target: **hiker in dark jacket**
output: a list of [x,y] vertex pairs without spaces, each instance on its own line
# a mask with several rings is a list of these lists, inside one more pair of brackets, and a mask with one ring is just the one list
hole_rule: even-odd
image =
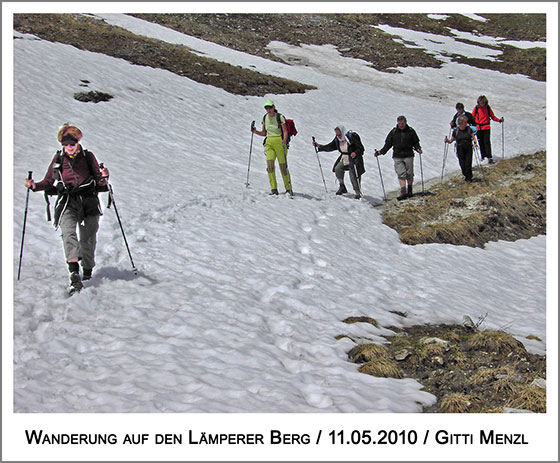
[[[465,111],[463,103],[458,102],[455,107],[457,112],[453,117],[450,123],[450,127],[453,128],[457,127],[458,123],[458,119],[463,115],[467,117],[467,125],[475,127],[476,125],[475,119],[472,114]],[[476,127],[475,130],[476,132]]]
[[471,182],[473,177],[472,168],[473,142],[476,147],[478,145],[472,129],[468,124],[468,118],[465,114],[458,118],[458,126],[453,130],[451,138],[445,137],[445,143],[451,143],[456,140],[456,155],[459,161],[460,166],[466,182]]
[[[45,191],[52,194],[59,194],[55,206],[54,224],[56,228],[60,227],[66,260],[70,274],[70,292],[79,291],[83,286],[79,271],[79,263],[81,259],[83,270],[83,281],[91,278],[95,260],[96,237],[99,226],[99,219],[101,212],[98,196],[98,191],[107,191],[109,171],[105,168],[101,170],[93,153],[83,149],[79,143],[82,137],[82,132],[77,127],[66,124],[58,132],[58,140],[62,146],[62,150],[56,153],[48,169],[44,179],[36,183],[32,180],[26,180],[26,187],[34,191]],[[77,225],[79,229],[79,240],[76,230]]]
[[355,194],[356,199],[361,198],[361,189],[360,187],[361,177],[365,171],[363,156],[364,152],[364,147],[358,134],[351,131],[346,131],[344,125],[339,125],[334,129],[335,137],[329,144],[323,145],[319,144],[314,141],[313,144],[319,151],[333,151],[338,150],[340,154],[333,166],[332,170],[335,174],[339,182],[339,188],[335,195],[341,195],[348,192],[344,183],[344,172],[349,171],[350,178]]
[[421,154],[422,152],[418,136],[413,128],[407,125],[407,121],[405,116],[399,116],[397,119],[397,126],[392,129],[387,136],[383,148],[374,152],[374,156],[384,155],[392,146],[393,150],[393,157],[395,169],[398,177],[401,193],[397,199],[402,200],[413,196],[412,188],[414,173],[414,150]]

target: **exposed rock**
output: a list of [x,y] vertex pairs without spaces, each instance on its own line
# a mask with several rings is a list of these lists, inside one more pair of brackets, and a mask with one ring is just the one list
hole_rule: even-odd
[[400,361],[402,361],[409,357],[411,355],[409,351],[407,349],[403,349],[397,352],[396,352],[394,356],[395,360]]
[[476,330],[476,326],[470,316],[466,315],[464,315],[463,320],[463,326],[470,329]]
[[541,378],[536,378],[531,384],[530,386],[539,388],[546,389],[546,380]]
[[506,407],[505,406],[503,410],[505,414],[506,413],[535,413],[531,411],[530,410],[520,409]]
[[107,93],[96,91],[90,91],[88,92],[79,92],[74,94],[74,99],[83,102],[93,102],[95,103],[108,101],[114,97]]
[[435,344],[441,345],[447,351],[450,349],[449,342],[436,337],[426,337],[428,338],[423,338],[419,341],[424,345]]

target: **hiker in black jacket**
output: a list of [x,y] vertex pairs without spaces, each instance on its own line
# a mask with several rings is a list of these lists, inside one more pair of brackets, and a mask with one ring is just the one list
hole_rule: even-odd
[[393,157],[395,169],[400,184],[401,194],[397,199],[402,200],[413,196],[412,188],[414,172],[413,173],[414,163],[414,150],[421,154],[422,152],[418,136],[413,128],[407,125],[407,121],[405,116],[399,116],[397,119],[397,126],[392,129],[386,137],[385,144],[381,150],[375,150],[374,156],[384,155],[393,146]]
[[360,199],[361,195],[361,191],[360,187],[361,177],[365,171],[363,156],[364,151],[364,147],[358,134],[351,131],[346,131],[344,125],[339,125],[334,129],[335,137],[329,144],[323,145],[313,142],[318,151],[333,151],[338,150],[340,154],[333,166],[332,170],[335,174],[339,182],[339,188],[335,195],[341,195],[347,192],[344,182],[344,172],[349,171],[350,178],[355,194],[355,199]]
[[453,117],[450,123],[450,127],[453,128],[457,127],[458,124],[458,120],[461,116],[465,116],[467,119],[467,125],[475,127],[476,125],[474,116],[470,113],[466,112],[463,103],[458,102],[455,107],[457,112]]

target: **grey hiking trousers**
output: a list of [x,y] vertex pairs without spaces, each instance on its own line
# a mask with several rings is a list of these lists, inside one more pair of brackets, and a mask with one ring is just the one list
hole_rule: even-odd
[[[354,190],[356,194],[360,194],[360,189],[358,181],[355,171],[354,167],[351,162],[348,170],[351,182]],[[335,167],[335,174],[340,184],[340,185],[344,185],[344,179],[345,171],[342,159]]]
[[[78,224],[78,213],[75,209],[68,207],[61,216],[59,223],[66,261],[75,258],[81,259],[83,268],[88,269],[92,269],[95,265],[96,234],[99,228],[99,215],[91,215],[85,217],[82,224]],[[79,240],[76,227],[78,225],[79,233]]]

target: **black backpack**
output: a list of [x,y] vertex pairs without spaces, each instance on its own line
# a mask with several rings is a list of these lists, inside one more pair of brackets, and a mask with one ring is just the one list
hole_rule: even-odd
[[[44,191],[44,195],[46,203],[47,221],[51,221],[50,203],[49,196],[61,196],[70,193],[62,180],[61,172],[62,166],[62,151],[58,150],[56,153],[56,157],[53,164],[53,174],[56,181],[54,186]],[[83,152],[87,162],[89,171],[93,181],[93,154],[89,151],[83,148]],[[107,187],[99,187],[98,189],[94,181],[92,184],[94,194],[100,191],[108,191]]]

